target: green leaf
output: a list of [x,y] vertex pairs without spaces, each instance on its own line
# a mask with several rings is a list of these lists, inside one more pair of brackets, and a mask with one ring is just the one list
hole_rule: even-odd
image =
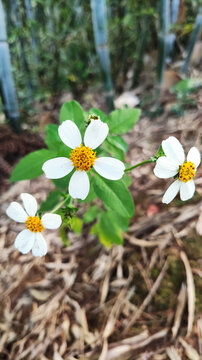
[[73,172],[70,173],[64,177],[62,178],[56,179],[52,179],[53,182],[57,188],[66,192],[70,179],[73,174]]
[[110,213],[104,213],[104,211],[101,215],[99,223],[98,234],[98,236],[100,241],[103,245],[108,246],[114,243],[118,245],[121,245],[123,242],[122,232],[119,226],[114,222],[112,222],[112,217],[111,219]]
[[124,161],[125,157],[124,154],[127,150],[127,145],[123,139],[119,136],[108,136],[107,138],[102,145],[102,148],[108,152],[113,156],[117,158],[122,161]]
[[114,181],[103,178],[97,174],[95,172],[95,179],[94,188],[97,195],[103,202],[106,207],[111,209],[115,211],[119,214],[124,217],[132,217],[134,213],[134,205],[132,197],[130,193],[122,180]]
[[60,123],[67,120],[72,120],[79,128],[82,133],[83,134],[85,130],[85,120],[83,111],[79,103],[73,100],[72,101],[64,103],[61,109],[60,114]]
[[124,161],[124,155],[123,151],[108,142],[108,140],[107,138],[103,144],[102,143],[102,148],[106,151],[111,155],[116,158],[122,161]]
[[57,190],[54,190],[50,192],[47,197],[46,200],[41,203],[40,210],[38,211],[43,212],[54,210],[52,209],[58,204],[61,197],[61,192]]
[[119,215],[118,213],[117,215],[117,212],[110,210],[108,210],[107,215],[108,213],[108,217],[111,221],[111,223],[113,223],[117,225],[122,231],[126,232],[128,231],[129,219],[128,217],[124,217]]
[[132,183],[132,176],[131,176],[126,173],[125,172],[122,178],[122,180],[126,186],[127,187],[129,187]]
[[67,229],[66,227],[62,225],[59,230],[59,233],[61,238],[64,245],[64,246],[68,247],[70,246],[70,242],[68,238],[67,237]]
[[92,225],[90,230],[90,234],[94,235],[98,235],[99,231],[99,224],[97,221],[96,223]]
[[187,78],[177,83],[175,86],[171,87],[171,90],[179,95],[184,96],[185,96],[194,91],[197,87],[202,86],[202,80],[198,79],[193,79]]
[[75,233],[80,234],[81,234],[82,228],[82,221],[81,219],[77,217],[73,217],[71,221],[71,228]]
[[121,150],[125,153],[128,151],[128,146],[127,144],[121,136],[108,136],[107,138],[108,142],[112,144]]
[[42,167],[45,161],[46,161],[55,157],[56,157],[56,153],[52,151],[50,151],[46,149],[42,149],[33,152],[27,155],[19,161],[19,162],[14,169],[11,176],[10,181],[12,182],[30,179],[35,178],[43,174]]
[[95,220],[97,217],[100,211],[101,210],[97,207],[99,206],[93,205],[95,206],[90,206],[88,210],[87,210],[83,216],[83,221],[86,225],[87,224]]
[[58,133],[58,126],[54,124],[50,124],[46,126],[46,131],[45,142],[47,146],[50,150],[58,151],[59,149],[67,152],[67,147],[61,140]]
[[138,120],[140,115],[141,111],[140,109],[119,109],[110,113],[108,119],[108,124],[110,132],[114,134],[123,134],[129,131],[134,125]]

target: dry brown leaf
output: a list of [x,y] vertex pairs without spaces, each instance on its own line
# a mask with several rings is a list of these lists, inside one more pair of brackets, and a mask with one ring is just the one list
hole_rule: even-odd
[[199,320],[198,318],[197,325],[197,332],[198,336],[199,352],[200,356],[202,356],[202,318],[200,318]]
[[200,357],[197,351],[189,344],[184,340],[181,337],[179,340],[183,347],[184,347],[186,355],[187,355],[188,359],[193,360],[200,360]]
[[188,319],[187,332],[187,336],[189,336],[191,334],[193,326],[195,309],[195,288],[193,276],[190,264],[189,263],[188,259],[184,251],[180,251],[180,256],[184,264],[186,272],[187,282],[187,286],[188,306]]
[[103,344],[102,350],[98,360],[105,360],[107,359],[108,345],[107,339],[105,337]]
[[201,214],[200,214],[198,219],[197,222],[196,226],[196,230],[198,233],[198,234],[202,236],[202,211]]
[[166,70],[164,73],[164,78],[162,86],[163,90],[170,90],[171,87],[178,83],[181,79],[180,75],[176,72],[172,70]]
[[182,283],[180,291],[178,297],[178,302],[176,311],[175,315],[174,324],[172,328],[172,336],[174,339],[177,335],[178,331],[180,327],[181,322],[183,313],[185,306],[186,299],[187,293],[186,285],[183,283]]
[[152,335],[144,340],[132,343],[129,345],[117,345],[117,347],[114,347],[108,351],[107,355],[106,360],[123,360],[128,358],[128,357],[134,350],[142,348],[146,346],[152,342],[166,336],[168,332],[168,329],[164,329]]
[[48,299],[51,295],[51,291],[39,290],[33,288],[29,290],[29,291],[31,295],[35,300],[42,301],[47,301]]
[[168,347],[166,350],[166,352],[170,360],[182,360],[177,351],[174,347],[175,346],[170,346],[172,347]]

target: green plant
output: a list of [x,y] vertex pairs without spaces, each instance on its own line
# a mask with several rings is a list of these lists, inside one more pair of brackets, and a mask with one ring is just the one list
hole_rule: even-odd
[[[79,223],[79,232],[83,223],[91,223],[91,232],[98,235],[101,242],[109,247],[111,243],[121,244],[123,241],[122,232],[127,231],[127,227],[130,219],[134,214],[134,206],[132,198],[128,188],[131,182],[129,175],[125,174],[121,180],[115,181],[108,180],[102,177],[94,171],[89,174],[90,182],[90,190],[88,196],[84,201],[78,199],[78,204],[89,203],[89,208],[84,215],[83,221]],[[101,121],[108,124],[109,130],[109,134],[103,145],[95,151],[99,156],[112,156],[124,161],[127,149],[127,145],[121,135],[130,130],[138,120],[140,113],[139,109],[114,110],[107,118],[99,109],[91,109],[87,112],[83,111],[80,105],[76,101],[72,101],[62,106],[60,114],[60,122],[70,119],[75,122],[80,129],[81,133],[84,133],[88,118],[92,113],[94,118],[100,117]],[[45,141],[48,148],[33,152],[24,157],[16,166],[11,176],[11,182],[34,178],[39,176],[43,173],[42,168],[43,164],[49,159],[56,158],[60,156],[67,156],[71,149],[68,149],[61,140],[58,134],[58,125],[51,124],[46,127],[46,134]],[[63,207],[57,211],[61,216],[64,221],[68,217],[74,220],[68,221],[69,226],[77,227],[78,232],[78,221],[74,219],[75,208],[72,208],[72,203],[67,191],[70,175],[68,175],[60,179],[53,180],[56,189],[50,193],[45,202],[41,206],[40,211],[48,211],[54,208],[62,197]],[[96,197],[100,198],[101,202],[96,201]]]
[[195,104],[195,100],[191,96],[192,93],[198,88],[202,86],[202,81],[194,79],[187,78],[181,81],[171,88],[171,91],[175,93],[176,95],[176,104],[172,106],[171,111],[172,112],[180,116],[184,114],[184,109],[188,106],[194,106]]

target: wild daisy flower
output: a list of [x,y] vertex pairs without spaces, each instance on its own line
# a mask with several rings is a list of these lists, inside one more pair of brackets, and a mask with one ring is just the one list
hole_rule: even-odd
[[162,202],[168,204],[174,199],[179,191],[181,200],[185,201],[189,199],[194,195],[195,189],[195,185],[193,179],[195,177],[197,169],[200,163],[200,153],[196,147],[192,147],[189,151],[187,156],[187,160],[185,160],[185,156],[183,148],[180,142],[174,137],[172,136],[162,142],[162,146],[165,156],[159,157],[156,162],[156,165],[154,169],[154,173],[157,177],[161,178],[165,178],[174,177],[175,181],[169,186],[163,197]]
[[47,252],[47,245],[45,240],[41,232],[45,229],[57,229],[61,224],[61,217],[56,214],[52,214],[48,213],[43,215],[42,218],[36,215],[37,211],[37,203],[35,198],[31,195],[27,193],[22,193],[20,196],[23,203],[24,208],[17,202],[12,202],[6,210],[6,214],[12,219],[17,222],[24,223],[26,224],[26,229],[22,230],[17,236],[15,240],[15,246],[21,253],[26,254],[31,250],[34,256],[44,256]]
[[66,120],[58,128],[59,135],[64,144],[72,149],[69,158],[63,157],[59,157],[49,160],[44,163],[42,168],[47,178],[54,179],[62,178],[71,172],[75,167],[75,171],[71,177],[69,184],[69,193],[72,198],[78,198],[84,200],[87,196],[89,192],[90,186],[89,178],[87,174],[92,167],[96,170],[96,172],[105,178],[111,180],[119,180],[123,176],[125,167],[121,161],[117,159],[109,157],[103,157],[97,158],[95,149],[100,146],[107,136],[109,130],[108,125],[100,120],[92,120],[85,131],[84,138],[84,146],[82,143],[82,138],[79,130],[76,124],[70,120]]

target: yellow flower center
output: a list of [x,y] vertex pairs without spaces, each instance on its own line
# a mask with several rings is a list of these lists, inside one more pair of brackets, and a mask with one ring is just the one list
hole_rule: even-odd
[[196,166],[191,162],[189,161],[185,161],[183,165],[180,166],[179,175],[179,179],[185,183],[191,180],[195,175],[196,174],[195,169]]
[[75,167],[77,169],[75,170],[89,171],[92,166],[93,166],[96,159],[96,152],[93,151],[92,148],[87,147],[89,146],[83,146],[82,144],[80,145],[81,146],[74,148],[70,154],[70,159]]
[[34,233],[41,232],[42,232],[44,228],[44,225],[43,227],[41,219],[37,216],[34,217],[30,216],[29,216],[26,221],[26,223],[25,221],[27,228],[32,232],[36,232]]

